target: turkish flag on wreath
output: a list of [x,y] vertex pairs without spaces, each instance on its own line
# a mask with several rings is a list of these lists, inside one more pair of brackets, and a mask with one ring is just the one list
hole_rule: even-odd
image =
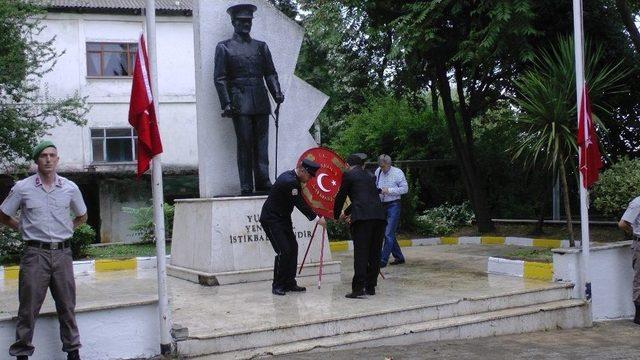
[[149,74],[148,61],[144,37],[141,33],[138,45],[137,54],[134,65],[132,89],[131,93],[129,115],[129,122],[136,131],[138,136],[137,147],[137,161],[138,159],[137,173],[138,177],[149,169],[151,159],[156,155],[163,152],[155,111]]
[[299,166],[304,159],[312,160],[320,165],[320,169],[316,172],[316,176],[302,186],[303,197],[307,204],[319,215],[333,220],[333,209],[335,201],[335,197],[340,187],[342,180],[343,172],[347,167],[345,161],[333,151],[322,147],[317,147],[305,151],[300,157],[297,165]]
[[583,181],[582,186],[587,188],[597,181],[599,176],[599,171],[602,166],[601,155],[599,149],[598,139],[595,130],[592,118],[591,105],[589,100],[587,84],[585,82],[582,93],[578,117],[578,138],[577,140],[579,148],[579,170],[583,176]]

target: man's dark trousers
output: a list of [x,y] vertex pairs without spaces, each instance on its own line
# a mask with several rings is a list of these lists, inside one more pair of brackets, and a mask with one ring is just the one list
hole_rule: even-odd
[[272,286],[275,289],[280,289],[284,290],[297,285],[295,278],[296,276],[298,249],[298,244],[295,237],[291,223],[275,221],[263,222],[261,224],[266,234],[269,239],[276,254],[274,264],[274,276]]
[[373,220],[363,220],[355,221],[351,226],[351,234],[353,238],[354,252],[354,276],[352,282],[352,291],[359,292],[365,289],[374,289],[377,284],[377,280],[380,268],[380,263],[381,249],[385,231],[386,220],[371,219]]
[[256,190],[269,190],[270,184],[268,172],[269,172],[268,144],[269,130],[269,114],[260,114],[256,115],[237,115],[233,117],[233,121],[237,140],[237,162],[242,192],[252,192],[254,189],[254,173]]
[[54,299],[60,326],[60,337],[63,344],[62,351],[69,352],[81,348],[79,333],[75,317],[75,307],[76,291],[73,270],[73,262],[70,248],[53,250],[43,249],[27,246],[20,263],[19,284],[19,303],[18,318],[16,328],[16,342],[10,347],[9,351],[12,356],[23,355],[31,356],[35,350],[32,342],[35,325],[42,304],[49,288]]

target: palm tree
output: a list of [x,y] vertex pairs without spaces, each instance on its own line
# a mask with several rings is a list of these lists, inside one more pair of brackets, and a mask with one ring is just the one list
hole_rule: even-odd
[[[517,144],[514,148],[514,159],[523,160],[524,166],[530,170],[541,169],[550,170],[554,177],[559,177],[562,187],[564,204],[571,246],[575,246],[571,215],[567,178],[569,174],[575,174],[578,149],[577,143],[576,96],[574,52],[573,39],[561,36],[549,49],[541,50],[534,58],[532,67],[515,81],[516,94],[514,101],[520,112],[515,124],[521,129]],[[594,47],[587,42],[585,49],[585,75],[594,112],[593,118],[600,130],[605,131],[603,124],[596,115],[608,116],[609,110],[605,102],[606,96],[623,91],[624,87],[621,80],[630,72],[619,63],[604,63],[602,46]]]

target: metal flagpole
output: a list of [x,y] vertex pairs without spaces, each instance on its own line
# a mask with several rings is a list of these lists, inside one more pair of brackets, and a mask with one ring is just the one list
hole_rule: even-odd
[[[159,303],[158,306],[160,322],[160,347],[162,355],[169,355],[171,352],[170,318],[168,302],[166,279],[166,260],[165,237],[165,228],[163,208],[163,185],[162,174],[161,155],[159,154],[152,159],[152,183],[153,205],[154,232],[156,243],[157,274]],[[155,0],[146,0],[146,28],[150,78],[152,93],[154,97],[153,101],[156,118],[159,119],[159,94],[157,86],[157,58],[155,8]]]
[[[581,259],[580,264],[581,280],[581,284],[578,284],[584,299],[590,302],[591,298],[591,286],[589,272],[590,239],[589,234],[588,199],[588,195],[587,190],[584,185],[582,172],[579,172],[580,176],[579,180],[580,192],[581,232]],[[576,77],[576,94],[578,122],[580,118],[580,108],[585,80],[584,79],[584,57],[583,53],[584,49],[583,19],[582,0],[573,0],[574,30],[575,61]],[[585,136],[589,132],[585,130]]]

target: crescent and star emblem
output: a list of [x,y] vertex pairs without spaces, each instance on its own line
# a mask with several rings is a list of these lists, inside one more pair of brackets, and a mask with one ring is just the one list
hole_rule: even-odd
[[[330,190],[324,187],[323,183],[322,182],[323,177],[327,176],[326,172],[321,174],[317,176],[317,181],[316,181],[318,186],[323,192],[328,193],[330,192]],[[335,186],[335,180],[330,183]]]

